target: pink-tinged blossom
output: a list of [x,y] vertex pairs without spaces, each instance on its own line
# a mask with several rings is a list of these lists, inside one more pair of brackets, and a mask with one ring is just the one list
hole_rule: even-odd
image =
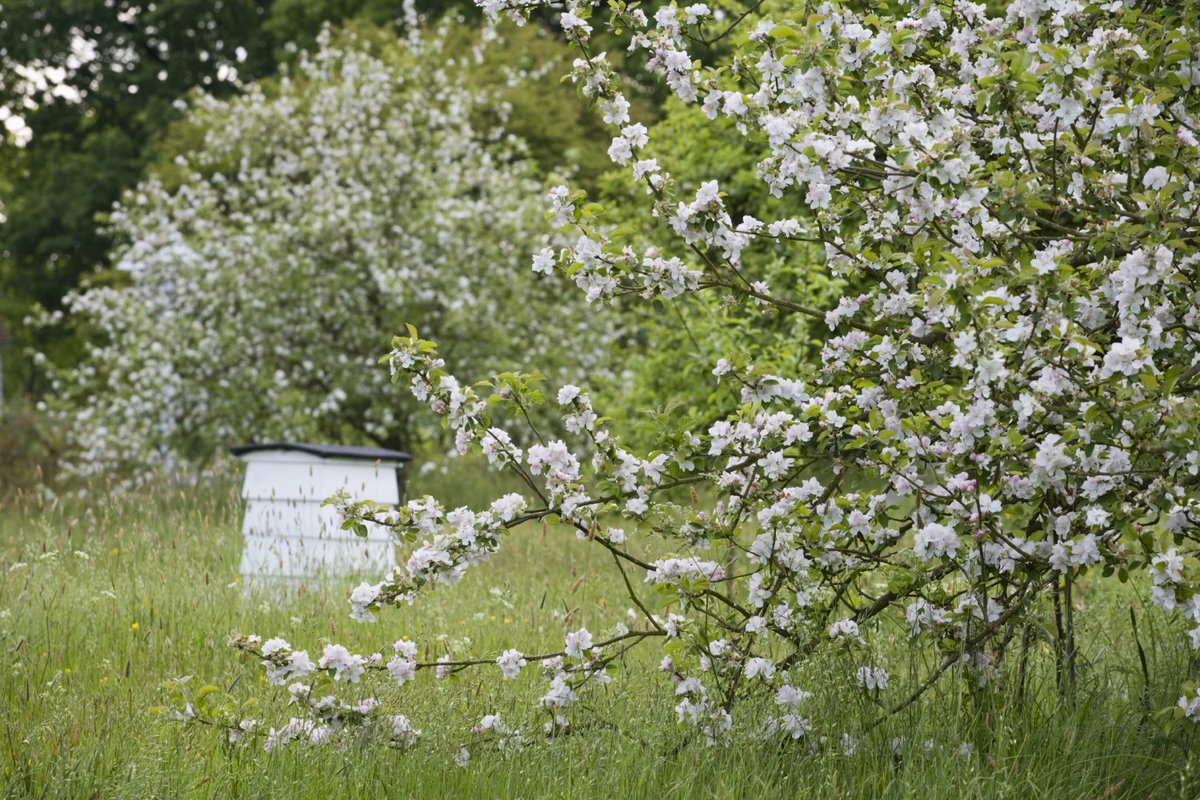
[[856,673],[856,679],[859,685],[871,692],[887,688],[889,678],[888,673],[882,667],[875,667],[865,666],[859,668]]
[[1161,166],[1156,166],[1147,170],[1143,177],[1143,184],[1147,190],[1156,191],[1162,189],[1167,185],[1169,178],[1169,174],[1165,168]]
[[515,649],[507,649],[497,658],[496,663],[500,667],[503,677],[507,679],[514,679],[519,676],[520,670],[528,663],[521,652]]
[[938,523],[930,523],[921,527],[915,535],[913,549],[917,556],[926,562],[936,558],[948,557],[952,558],[956,555],[959,541],[958,536],[952,527]]
[[583,658],[593,647],[593,638],[591,633],[585,628],[580,628],[579,630],[570,632],[566,635],[565,651],[568,657],[579,659]]
[[323,669],[332,669],[334,673],[334,679],[338,681],[358,682],[365,671],[365,659],[361,656],[350,653],[346,648],[340,645],[332,644],[326,646],[318,662],[318,666]]
[[745,675],[748,679],[760,678],[765,680],[769,680],[774,677],[776,670],[775,664],[771,660],[760,657],[752,657],[746,661],[743,671]]
[[702,580],[708,582],[720,581],[724,576],[724,570],[720,564],[716,562],[685,558],[668,558],[654,561],[654,569],[648,572],[646,580],[656,583],[677,583],[682,580]]

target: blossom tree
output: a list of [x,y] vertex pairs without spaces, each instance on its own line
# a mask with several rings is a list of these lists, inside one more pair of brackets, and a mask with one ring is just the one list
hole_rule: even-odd
[[[641,250],[566,186],[550,191],[551,214],[573,239],[534,256],[534,269],[564,271],[594,304],[629,295],[663,302],[692,291],[821,321],[832,332],[815,366],[792,374],[775,374],[731,351],[711,371],[738,399],[737,410],[709,427],[664,437],[654,452],[635,454],[613,432],[585,389],[566,384],[556,394],[570,437],[520,448],[501,411],[531,402],[530,379],[514,374],[474,387],[454,378],[436,344],[412,331],[395,339],[389,368],[473,450],[525,480],[528,493],[499,498],[488,508],[447,510],[429,496],[392,509],[338,499],[351,530],[381,522],[415,547],[383,582],[359,586],[350,598],[353,618],[363,621],[480,568],[515,526],[554,517],[611,557],[642,620],[607,638],[570,630],[558,652],[461,655],[424,663],[404,640],[386,657],[329,645],[317,660],[286,642],[242,634],[232,644],[261,658],[273,683],[288,684],[307,712],[270,740],[326,740],[365,719],[356,706],[308,691],[319,674],[348,683],[405,684],[426,669],[443,676],[477,666],[516,676],[526,664],[541,666],[548,733],[564,731],[580,694],[613,678],[609,666],[630,648],[661,645],[664,691],[673,696],[679,721],[719,743],[757,695],[775,710],[760,733],[786,740],[809,736],[810,664],[843,664],[844,682],[873,699],[879,713],[863,729],[903,711],[945,678],[1010,687],[1025,625],[1049,618],[1060,691],[1069,696],[1077,678],[1075,603],[1080,580],[1131,579],[1152,584],[1153,601],[1189,628],[1192,648],[1200,647],[1197,379],[1200,369],[1196,242],[1200,63],[1195,10],[1032,0],[993,10],[962,0],[885,3],[826,2],[721,20],[704,5],[661,7],[651,19],[637,7],[614,1],[610,18],[681,100],[733,121],[743,136],[770,149],[757,168],[766,192],[802,198],[806,211],[783,219],[732,218],[715,181],[682,196],[665,164],[640,157],[649,132],[630,118],[616,77],[591,45],[590,7],[568,4],[560,22],[580,51],[572,77],[615,129],[610,155],[644,185],[649,207],[674,234],[675,248]],[[823,308],[808,307],[739,271],[741,251],[761,238],[820,251],[825,270],[858,288]],[[899,627],[931,656],[911,664],[886,664],[880,641]],[[711,70],[697,54],[734,36],[736,53],[728,68]],[[536,0],[485,0],[485,12],[524,21]],[[1200,719],[1196,685],[1182,686],[1175,719]],[[490,714],[478,729],[507,744],[520,733]]]
[[147,468],[198,463],[231,440],[282,438],[377,442],[406,447],[418,436],[410,404],[386,390],[387,376],[374,367],[387,335],[410,319],[435,332],[457,356],[483,373],[509,368],[531,352],[544,359],[548,373],[575,376],[600,364],[611,336],[606,314],[588,314],[585,323],[552,329],[541,322],[552,309],[583,321],[582,303],[554,280],[527,270],[527,255],[548,233],[537,197],[541,186],[519,143],[487,123],[497,112],[490,95],[465,82],[470,53],[453,60],[443,47],[450,28],[421,35],[414,19],[404,42],[368,29],[323,38],[278,84],[255,85],[232,101],[197,96],[189,122],[203,142],[127,195],[110,219],[120,244],[115,261],[128,284],[96,288],[69,298],[75,322],[96,327],[101,334],[80,368],[59,378],[60,397],[52,405],[78,445],[76,473],[142,475]]

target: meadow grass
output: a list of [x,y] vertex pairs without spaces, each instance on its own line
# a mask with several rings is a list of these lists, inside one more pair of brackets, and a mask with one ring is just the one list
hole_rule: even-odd
[[[728,747],[713,747],[676,726],[669,680],[649,668],[662,654],[654,642],[632,653],[614,683],[585,696],[573,734],[547,744],[536,736],[543,720],[533,704],[545,686],[533,667],[509,683],[491,666],[442,683],[425,674],[404,688],[386,688],[383,695],[425,732],[415,749],[292,746],[271,753],[229,745],[220,731],[176,722],[162,684],[190,674],[189,686],[217,683],[265,721],[286,722],[286,696],[262,683],[261,670],[225,646],[231,630],[281,636],[312,652],[330,638],[370,653],[405,635],[436,657],[445,635],[476,653],[494,655],[504,648],[558,650],[567,620],[601,634],[626,617],[623,585],[601,550],[556,527],[515,532],[501,554],[453,587],[440,589],[415,606],[384,612],[376,625],[357,625],[347,617],[350,580],[291,593],[245,592],[238,574],[241,502],[233,485],[67,501],[10,503],[0,511],[0,693],[3,796],[15,798],[227,797],[231,798],[432,797],[695,798],[776,797],[867,798],[1191,798],[1200,795],[1193,737],[1163,739],[1144,709],[1169,705],[1188,660],[1177,627],[1141,602],[1136,589],[1085,592],[1084,658],[1076,701],[1068,705],[1055,690],[1048,657],[1035,658],[1029,689],[1021,702],[1004,690],[981,692],[952,675],[907,711],[864,734],[858,731],[879,711],[858,692],[838,684],[850,662],[813,661],[800,681],[815,693],[806,712],[829,739],[784,746],[738,735]],[[531,746],[508,755],[477,750],[463,769],[452,758],[483,714],[495,712],[527,731]],[[488,496],[494,487],[465,476],[416,479],[456,500]],[[890,662],[922,667],[926,656],[897,632]],[[1152,683],[1146,687],[1128,619],[1133,604]],[[859,738],[855,755],[844,754],[837,736],[844,729]],[[738,709],[750,717],[766,712],[766,702]]]

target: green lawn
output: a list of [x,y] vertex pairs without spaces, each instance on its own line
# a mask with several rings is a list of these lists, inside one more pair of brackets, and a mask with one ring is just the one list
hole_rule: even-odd
[[[543,720],[533,704],[545,685],[534,667],[506,684],[494,666],[470,673],[453,685],[423,673],[413,685],[383,688],[380,693],[425,732],[415,749],[290,747],[271,753],[228,745],[219,731],[181,724],[160,709],[167,701],[163,681],[191,674],[190,686],[219,683],[268,723],[287,722],[286,693],[263,685],[259,670],[224,645],[231,630],[284,637],[314,653],[325,636],[370,653],[405,635],[436,656],[442,635],[470,639],[472,652],[493,656],[505,647],[559,649],[567,614],[599,635],[623,619],[628,603],[604,553],[558,528],[522,530],[494,561],[412,607],[386,612],[374,627],[348,620],[350,581],[288,597],[243,594],[238,573],[241,505],[234,488],[55,503],[12,503],[0,507],[0,708],[1,783],[6,797],[516,797],[800,797],[1033,798],[1197,797],[1199,760],[1187,749],[1197,738],[1164,740],[1142,711],[1144,684],[1128,619],[1132,603],[1153,676],[1151,706],[1169,705],[1187,662],[1179,630],[1140,601],[1134,588],[1118,597],[1084,593],[1090,608],[1079,694],[1073,708],[1060,702],[1042,657],[1024,704],[1004,692],[974,693],[955,675],[902,715],[859,737],[856,755],[845,756],[837,738],[872,718],[872,707],[856,692],[822,679],[828,665],[811,663],[801,682],[815,692],[808,714],[829,740],[783,747],[740,736],[728,747],[712,748],[675,727],[670,682],[650,668],[662,655],[654,642],[632,655],[616,680],[576,708],[574,734],[549,744],[537,737]],[[532,745],[509,756],[477,749],[465,769],[452,759],[482,715],[495,712],[526,730]],[[921,657],[897,632],[895,660],[918,668]],[[763,709],[749,705],[742,712],[751,717]],[[898,756],[891,743],[905,736]]]

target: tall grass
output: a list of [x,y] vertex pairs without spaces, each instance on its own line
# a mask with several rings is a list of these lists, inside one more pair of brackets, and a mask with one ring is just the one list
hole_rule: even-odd
[[[291,592],[244,592],[238,574],[241,502],[231,486],[57,502],[29,500],[0,509],[0,756],[5,797],[476,797],[1166,798],[1198,796],[1197,759],[1185,739],[1164,740],[1144,709],[1166,706],[1188,661],[1177,628],[1140,602],[1137,591],[1086,590],[1085,665],[1074,704],[1061,700],[1045,657],[1038,657],[1024,698],[1002,687],[982,692],[954,674],[904,713],[863,734],[860,729],[879,711],[858,692],[839,684],[847,666],[837,655],[807,665],[801,682],[815,693],[807,713],[828,739],[783,746],[739,735],[730,746],[713,748],[676,727],[669,681],[648,668],[662,656],[653,645],[634,653],[611,686],[587,695],[573,734],[549,744],[536,741],[542,720],[533,705],[545,686],[533,667],[506,683],[494,667],[467,674],[451,685],[426,676],[384,695],[425,732],[415,750],[291,747],[272,753],[230,746],[216,730],[180,725],[164,705],[163,681],[191,674],[190,686],[214,682],[248,705],[248,712],[278,724],[289,717],[284,698],[261,682],[260,671],[224,646],[230,630],[281,636],[312,651],[326,638],[373,651],[404,635],[436,657],[444,634],[482,655],[509,647],[559,649],[566,620],[602,633],[624,618],[623,586],[600,551],[557,527],[516,532],[505,550],[454,588],[439,590],[413,607],[385,612],[376,626],[357,625],[347,618],[350,580]],[[478,751],[463,769],[452,758],[483,714],[494,712],[523,727],[535,744],[510,756]],[[462,465],[455,472],[414,477],[414,492],[432,488],[459,501],[485,498],[496,488]],[[897,630],[889,663],[919,665],[924,656]],[[1132,603],[1152,680],[1146,687],[1129,621]],[[838,737],[844,729],[858,740],[854,756],[845,755]],[[738,709],[749,718],[766,711],[766,701]]]

